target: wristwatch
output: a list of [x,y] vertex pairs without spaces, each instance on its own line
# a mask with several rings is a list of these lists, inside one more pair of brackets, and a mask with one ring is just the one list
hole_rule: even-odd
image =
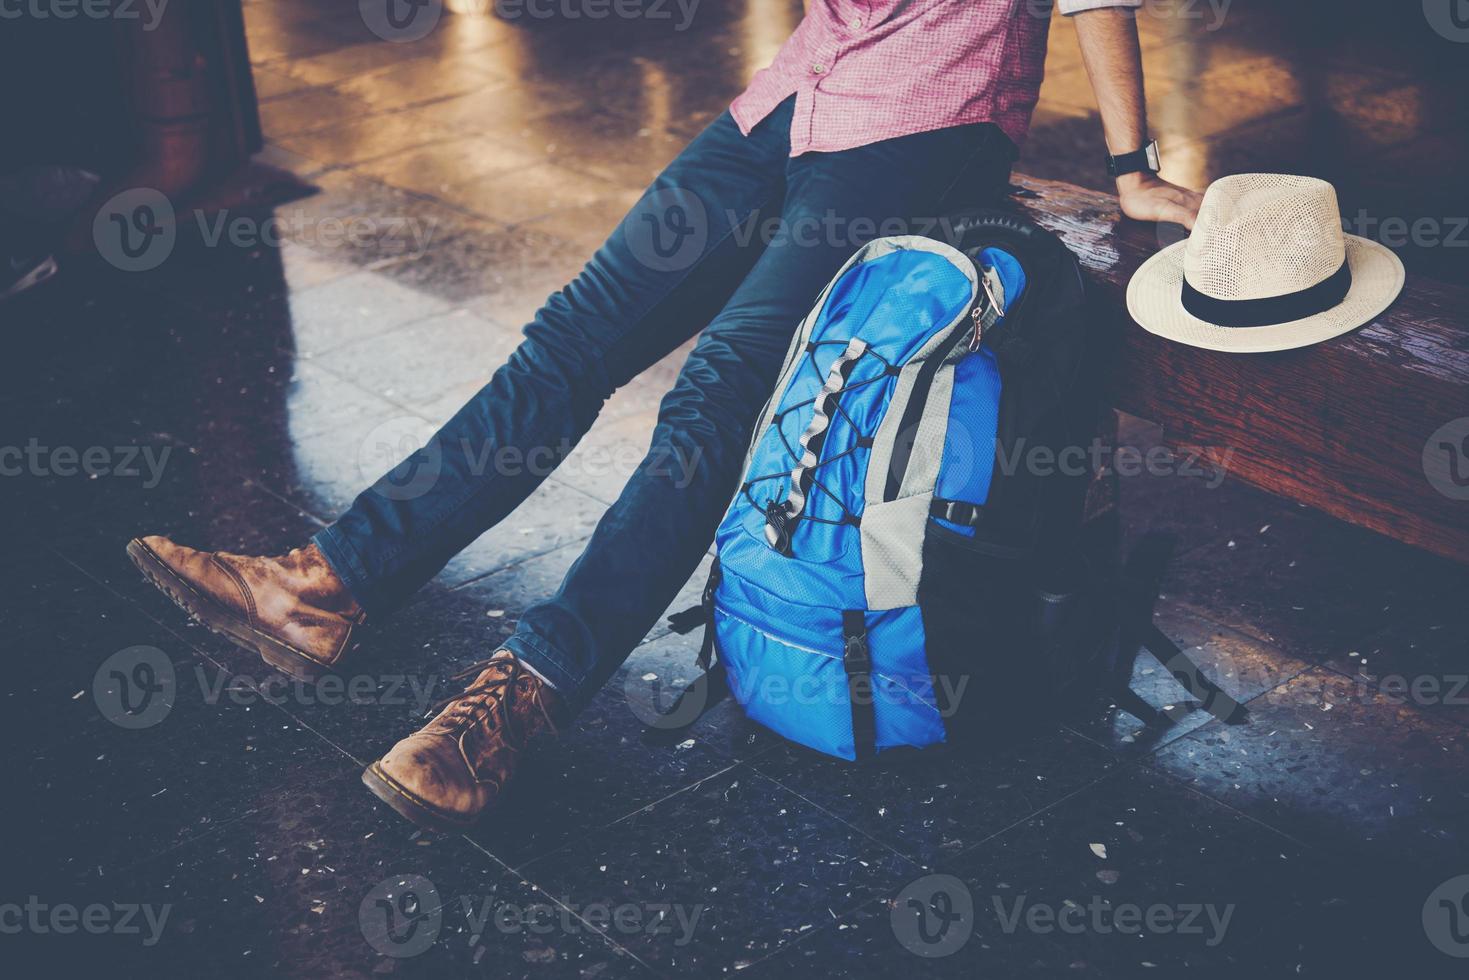
[[1139,150],[1114,156],[1108,156],[1107,161],[1108,175],[1114,178],[1132,173],[1145,171],[1157,174],[1161,168],[1157,141],[1153,140]]

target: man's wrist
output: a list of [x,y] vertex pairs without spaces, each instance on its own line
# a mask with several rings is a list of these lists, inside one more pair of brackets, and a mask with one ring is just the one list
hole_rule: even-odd
[[1108,173],[1115,178],[1131,173],[1142,172],[1157,173],[1161,168],[1160,156],[1157,141],[1149,140],[1140,148],[1121,153],[1109,153],[1106,160]]
[[1124,194],[1143,189],[1151,184],[1155,183],[1160,179],[1157,174],[1147,171],[1140,171],[1122,175],[1116,178],[1116,184],[1119,194]]

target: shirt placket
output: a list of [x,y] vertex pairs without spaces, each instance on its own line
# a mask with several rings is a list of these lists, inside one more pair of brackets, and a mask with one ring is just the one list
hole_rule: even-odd
[[[839,28],[824,32],[819,41],[810,49],[804,69],[804,78],[798,93],[793,121],[792,142],[793,152],[801,152],[811,147],[815,125],[815,95],[817,87],[831,71],[842,52],[843,40]],[[844,12],[849,21],[862,19],[860,14]]]

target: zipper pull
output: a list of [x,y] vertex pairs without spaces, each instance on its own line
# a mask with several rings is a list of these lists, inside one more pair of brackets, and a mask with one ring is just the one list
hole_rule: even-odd
[[1005,314],[1005,306],[1003,298],[1003,285],[995,273],[981,267],[980,283],[983,292],[971,310],[971,316],[974,328],[969,347],[970,352],[977,351],[982,345],[986,314],[992,314],[989,323],[996,324]]

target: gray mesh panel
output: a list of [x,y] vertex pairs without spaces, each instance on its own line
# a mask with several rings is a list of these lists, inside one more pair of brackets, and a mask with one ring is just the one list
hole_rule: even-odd
[[867,601],[869,610],[883,610],[910,606],[917,603],[919,580],[922,568],[922,550],[932,494],[921,494],[890,502],[869,505],[862,516],[860,529]]

